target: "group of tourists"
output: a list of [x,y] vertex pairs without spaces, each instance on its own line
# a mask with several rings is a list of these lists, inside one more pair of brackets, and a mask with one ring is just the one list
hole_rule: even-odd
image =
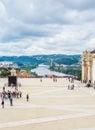
[[74,84],[69,84],[68,86],[68,90],[74,90]]
[[53,78],[53,82],[57,82],[57,78]]
[[11,95],[13,98],[21,98],[22,96],[22,92],[20,91],[14,91],[12,92],[8,90],[7,92],[5,91],[1,93],[0,94],[1,98],[3,95],[4,99],[8,100],[6,99],[10,99]]
[[10,90],[6,91],[5,92],[5,88],[2,89],[4,90],[0,93],[1,101],[2,108],[4,108],[4,102],[5,100],[9,100],[10,102],[10,106],[13,106],[13,98],[21,98],[22,96],[22,92],[20,91],[14,90],[16,91],[8,91]]

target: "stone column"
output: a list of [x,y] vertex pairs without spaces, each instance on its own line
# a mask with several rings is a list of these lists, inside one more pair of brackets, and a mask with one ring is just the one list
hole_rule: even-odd
[[89,62],[88,64],[88,82],[90,80],[91,82],[91,66]]
[[92,56],[90,52],[88,52],[88,64],[87,62],[88,68],[88,82],[90,80],[91,82],[92,78],[92,70],[91,72],[92,68]]
[[83,60],[82,65],[82,82],[87,81],[87,67],[85,62]]
[[95,80],[95,57],[93,55],[92,64],[92,81],[94,84]]
[[87,82],[88,76],[88,68],[87,63],[88,59],[87,61],[87,56],[88,52],[86,51],[84,51],[82,55],[82,82],[85,82],[83,81]]
[[84,82],[85,74],[85,67],[83,62],[82,64],[82,82]]
[[88,82],[90,80],[92,83],[92,60],[91,55],[88,60]]

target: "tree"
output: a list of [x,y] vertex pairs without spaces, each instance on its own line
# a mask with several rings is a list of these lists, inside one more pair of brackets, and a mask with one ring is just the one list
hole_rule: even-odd
[[78,80],[81,80],[82,76],[82,74],[83,73],[79,72],[77,78],[78,76]]

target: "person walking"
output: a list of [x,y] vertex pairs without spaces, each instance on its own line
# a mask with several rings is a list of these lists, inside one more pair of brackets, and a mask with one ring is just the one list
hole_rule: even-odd
[[29,94],[27,94],[26,97],[27,103],[29,100]]
[[10,106],[13,106],[13,96],[11,92],[10,99]]
[[3,99],[1,103],[2,107],[3,109],[4,107],[4,101]]

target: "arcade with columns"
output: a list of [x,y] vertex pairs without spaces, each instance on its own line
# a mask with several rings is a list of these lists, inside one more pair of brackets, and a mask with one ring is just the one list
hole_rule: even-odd
[[95,83],[95,50],[91,51],[84,51],[82,55],[82,82],[85,82],[86,83],[90,81],[93,83]]

